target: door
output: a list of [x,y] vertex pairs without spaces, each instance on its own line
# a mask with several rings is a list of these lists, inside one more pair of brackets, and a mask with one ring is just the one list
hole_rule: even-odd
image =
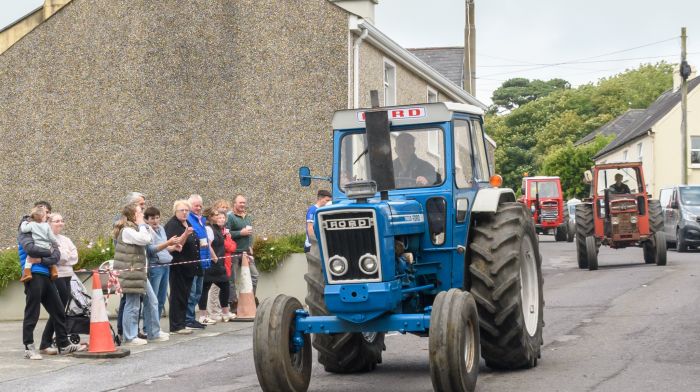
[[[469,212],[478,184],[475,177],[476,175],[473,164],[474,160],[472,144],[470,138],[471,129],[470,122],[465,119],[455,119],[453,122],[454,179],[454,204],[455,208],[454,221],[454,247],[461,246],[468,247],[467,240],[469,225]],[[464,279],[462,287],[466,289],[470,288],[470,282]],[[463,270],[468,272],[468,266],[463,264]],[[466,259],[462,255],[462,261]]]

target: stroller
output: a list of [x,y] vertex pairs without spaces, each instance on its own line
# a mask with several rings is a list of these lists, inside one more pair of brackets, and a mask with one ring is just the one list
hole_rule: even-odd
[[[82,282],[74,274],[70,281],[71,289],[71,295],[65,307],[66,323],[66,329],[70,342],[76,344],[80,344],[80,334],[90,334],[90,328],[91,298],[87,292],[84,283],[89,277]],[[121,341],[114,331],[110,322],[110,328],[114,341],[117,346],[121,345]]]

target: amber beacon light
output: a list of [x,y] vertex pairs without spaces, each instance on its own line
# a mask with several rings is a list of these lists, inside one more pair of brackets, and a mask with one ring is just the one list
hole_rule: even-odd
[[496,188],[500,187],[502,184],[503,183],[503,179],[500,175],[496,174],[494,175],[492,175],[489,180],[490,185]]

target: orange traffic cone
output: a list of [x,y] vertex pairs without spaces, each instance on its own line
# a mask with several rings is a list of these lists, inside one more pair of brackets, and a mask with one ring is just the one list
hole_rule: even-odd
[[108,358],[117,358],[127,356],[130,352],[128,349],[116,348],[114,342],[102,292],[102,287],[98,271],[94,271],[92,279],[92,288],[89,348],[87,352],[80,352],[74,353],[74,356],[79,357]]
[[252,279],[249,264],[249,256],[245,252],[242,256],[240,275],[237,287],[239,287],[238,303],[235,321],[253,321],[256,315],[255,297],[253,291]]

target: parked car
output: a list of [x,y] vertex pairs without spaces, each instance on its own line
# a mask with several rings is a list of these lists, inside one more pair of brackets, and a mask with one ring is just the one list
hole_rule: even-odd
[[700,247],[700,185],[679,185],[660,189],[659,198],[662,206],[664,219],[664,228],[667,242],[675,245],[678,252],[685,252],[691,247]]

